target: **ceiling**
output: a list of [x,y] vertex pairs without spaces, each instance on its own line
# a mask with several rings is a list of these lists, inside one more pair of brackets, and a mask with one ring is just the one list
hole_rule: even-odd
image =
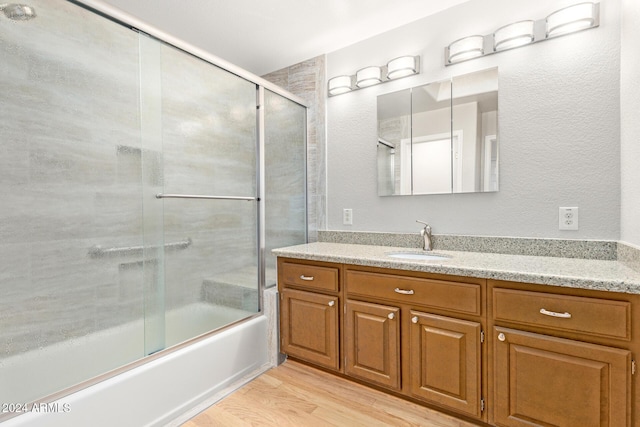
[[126,0],[102,0],[174,36],[260,76],[324,53],[329,53],[357,42],[464,2],[469,0],[234,0]]

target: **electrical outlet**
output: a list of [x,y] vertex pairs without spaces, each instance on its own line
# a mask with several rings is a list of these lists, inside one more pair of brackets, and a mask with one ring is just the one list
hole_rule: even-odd
[[343,225],[352,225],[353,223],[353,213],[352,209],[348,209],[347,208],[343,209]]
[[578,207],[559,207],[559,230],[579,230],[579,211]]

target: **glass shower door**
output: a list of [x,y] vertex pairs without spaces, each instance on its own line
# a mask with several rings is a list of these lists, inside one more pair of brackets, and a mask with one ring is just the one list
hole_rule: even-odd
[[[163,295],[164,313],[164,332],[160,322],[148,323],[147,341],[161,343],[160,335],[164,334],[164,346],[168,347],[257,313],[259,308],[258,259],[257,142],[256,85],[173,47],[154,41],[159,47],[160,76],[151,76],[151,81],[161,85],[161,95],[149,118],[157,127],[148,131],[161,139],[161,198],[146,197],[145,204],[155,205],[163,214],[162,240],[164,245],[162,280],[149,296]],[[148,300],[148,307],[158,310],[160,301]]]
[[271,253],[272,249],[306,243],[307,239],[307,206],[306,157],[307,153],[306,140],[306,108],[269,90],[264,90],[264,112],[265,146],[264,153],[266,174],[264,178],[265,198],[265,287],[271,287],[276,285],[276,257]]
[[0,187],[0,402],[30,402],[97,376],[143,357],[143,298],[141,261],[143,244],[140,172],[140,129],[138,109],[139,76],[137,35],[132,31],[69,3],[35,0],[28,3],[37,13],[31,21],[15,22],[0,14]]

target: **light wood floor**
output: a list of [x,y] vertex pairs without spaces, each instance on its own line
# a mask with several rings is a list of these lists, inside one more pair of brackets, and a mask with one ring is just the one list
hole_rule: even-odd
[[383,426],[416,426],[465,427],[474,425],[369,388],[293,361],[289,360],[282,365],[267,372],[181,426],[183,427],[234,426],[275,426],[280,427],[335,426],[362,427]]

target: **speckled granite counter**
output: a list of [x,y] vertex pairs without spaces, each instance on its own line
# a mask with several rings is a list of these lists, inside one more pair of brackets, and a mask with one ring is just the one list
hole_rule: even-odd
[[421,253],[421,250],[396,247],[320,242],[312,243],[276,249],[272,251],[277,256],[301,259],[358,265],[464,276],[578,288],[640,294],[640,273],[617,261],[504,254],[437,250],[432,253],[447,256],[447,260],[410,260],[390,258],[388,253],[411,252]]

